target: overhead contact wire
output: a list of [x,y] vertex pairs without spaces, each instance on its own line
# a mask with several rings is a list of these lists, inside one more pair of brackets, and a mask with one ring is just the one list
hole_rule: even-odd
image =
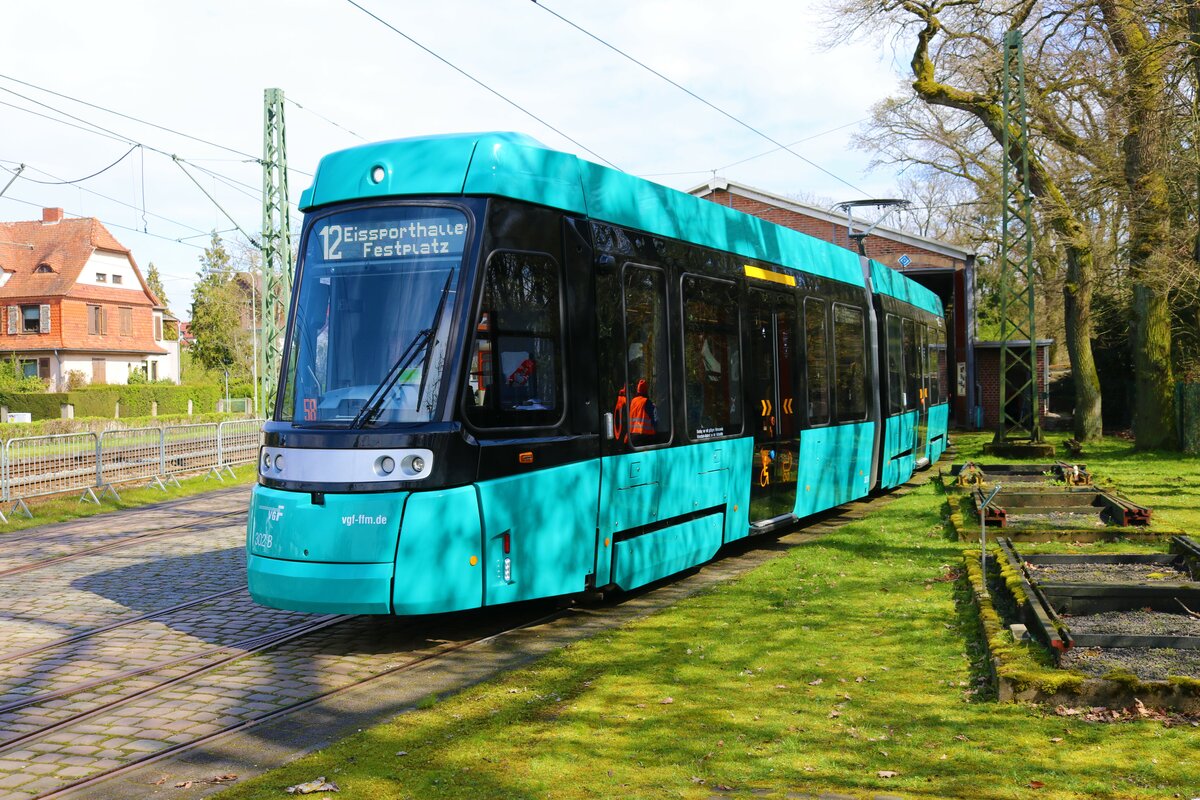
[[586,152],[594,156],[615,169],[621,170],[616,165],[596,152],[490,86],[481,81],[427,47],[418,42],[388,22],[364,7],[354,0],[345,0],[350,4],[420,49],[503,101],[569,141]]
[[863,190],[775,139],[762,131],[712,103],[699,95],[620,49],[542,4],[537,0],[531,1],[548,13],[607,48],[655,75],[728,119],[784,150],[825,174],[857,192],[866,194]]

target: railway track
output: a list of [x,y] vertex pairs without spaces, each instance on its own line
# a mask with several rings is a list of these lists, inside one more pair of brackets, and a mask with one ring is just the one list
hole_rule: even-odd
[[[246,510],[243,501],[238,509],[205,514],[192,521],[170,525],[132,535],[112,534],[115,539],[98,544],[82,544],[76,549],[69,549],[71,545],[67,543],[68,552],[61,555],[37,557],[45,551],[46,537],[27,537],[19,543],[30,545],[24,554],[7,552],[0,560],[0,566],[6,562],[18,561],[14,566],[0,567],[0,578],[36,570],[56,567],[64,562],[167,537],[183,535],[222,526],[220,522],[246,516]],[[94,533],[90,538],[98,538]],[[7,545],[9,540],[1,540]]]
[[[93,776],[82,777],[70,783],[44,793],[32,796],[32,800],[45,800],[77,795],[81,791],[155,762],[201,748],[250,728],[270,722],[339,695],[361,689],[374,682],[383,680],[468,648],[491,640],[510,632],[546,623],[562,617],[566,612],[562,609],[498,632],[492,632],[455,642],[440,643],[430,651],[416,654],[400,663],[385,666],[373,674],[317,693],[305,699],[300,699],[254,718],[229,725],[190,741],[178,743],[134,759],[121,766]],[[4,745],[0,745],[0,758],[3,758]]]
[[[365,704],[378,719],[416,701],[432,680],[448,681],[446,691],[457,687],[452,681],[475,680],[571,641],[669,605],[705,585],[729,578],[774,558],[782,550],[858,518],[906,490],[825,514],[800,532],[754,546],[741,541],[697,573],[581,611],[535,605],[404,620],[373,617],[278,618],[239,632],[222,628],[225,624],[244,623],[270,611],[250,606],[238,586],[0,657],[0,800],[77,797],[134,798],[153,793],[170,771],[189,765],[210,775],[219,762],[242,776],[252,771],[241,734],[254,730],[253,740],[275,742],[290,753],[310,745],[290,739],[315,724],[330,736]],[[228,638],[198,635],[197,618],[204,616]],[[409,695],[397,702],[397,686]]]

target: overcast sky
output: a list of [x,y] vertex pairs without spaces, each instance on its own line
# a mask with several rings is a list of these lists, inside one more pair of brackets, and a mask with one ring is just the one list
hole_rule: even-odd
[[[8,3],[0,62],[0,189],[21,162],[28,167],[0,198],[0,220],[39,219],[41,206],[62,206],[70,216],[97,216],[132,251],[143,273],[151,261],[161,270],[172,310],[186,319],[199,256],[211,230],[243,229],[255,234],[261,225],[261,168],[246,159],[262,153],[263,89],[279,86],[294,103],[286,106],[291,199],[296,203],[322,154],[363,142],[453,131],[516,130],[548,144],[684,190],[716,174],[773,192],[834,201],[895,195],[893,174],[867,171],[870,154],[850,149],[849,139],[877,101],[897,90],[902,62],[865,44],[823,50],[819,0],[605,0],[543,0],[546,6],[775,139],[790,144],[837,179],[783,150],[754,159],[774,146],[581,33],[528,0],[359,0],[363,7],[595,153],[590,153],[482,88],[343,0],[212,0],[202,3],[64,0],[52,3]],[[216,148],[45,92],[45,89],[221,145]],[[121,162],[96,177],[80,181],[126,155]]]

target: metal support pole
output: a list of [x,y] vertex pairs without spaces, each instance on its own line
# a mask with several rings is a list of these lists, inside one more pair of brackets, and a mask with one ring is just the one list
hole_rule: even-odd
[[981,529],[981,568],[982,578],[986,586],[987,556],[986,516],[985,511],[1002,488],[998,483],[979,508],[979,514]]

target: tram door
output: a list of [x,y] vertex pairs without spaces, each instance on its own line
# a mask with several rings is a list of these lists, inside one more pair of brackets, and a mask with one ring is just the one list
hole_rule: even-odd
[[927,368],[928,360],[928,351],[927,330],[925,326],[906,318],[903,322],[906,374],[906,391],[909,395],[909,407],[917,409],[913,454],[914,462],[919,462],[925,457],[928,432],[928,404],[929,394]]
[[919,412],[916,435],[916,448],[914,454],[915,461],[920,462],[927,457],[928,426],[930,393],[928,367],[928,355],[929,351],[928,330],[926,326],[917,324],[917,332],[919,352],[918,356],[921,367],[921,387],[919,391]]
[[750,517],[751,526],[764,527],[781,518],[790,518],[795,506],[798,464],[798,427],[796,422],[795,373],[797,330],[794,298],[783,293],[751,289],[749,300],[751,323],[747,377],[748,416],[754,431],[754,453],[752,461]]

